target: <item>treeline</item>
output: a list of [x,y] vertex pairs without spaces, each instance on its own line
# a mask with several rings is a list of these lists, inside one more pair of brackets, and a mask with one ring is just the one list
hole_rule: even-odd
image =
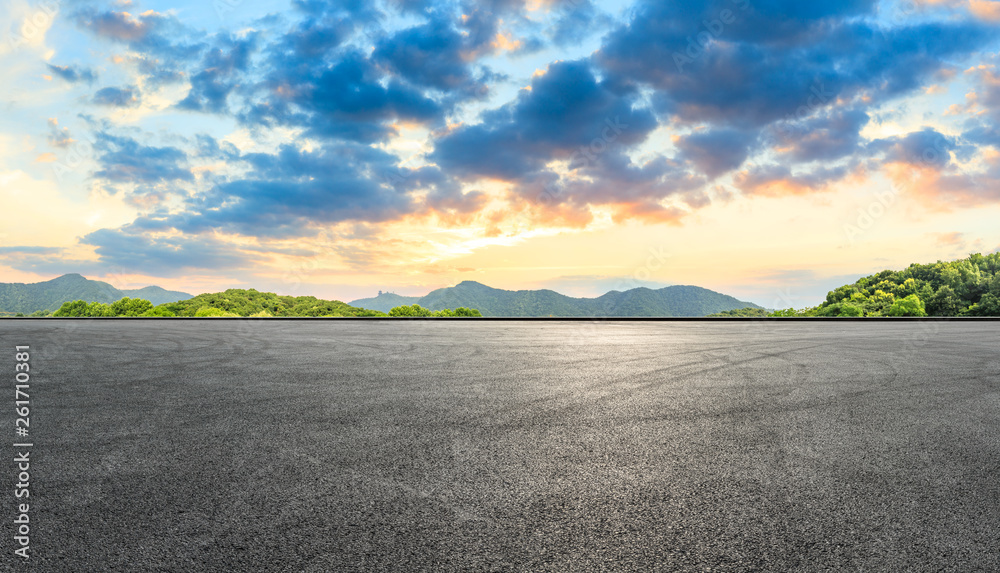
[[767,309],[750,307],[731,310],[706,315],[707,318],[740,317],[768,317],[771,313]]
[[786,309],[773,312],[769,316],[843,316],[847,317],[908,316],[914,317],[933,316],[1000,316],[1000,252],[987,255],[974,254],[965,259],[929,264],[913,264],[901,271],[886,270],[860,279],[854,283],[840,287],[830,292],[823,303],[815,307],[798,310]]
[[394,307],[389,311],[388,316],[393,317],[483,317],[479,310],[460,307],[453,309],[443,309],[438,311],[434,311],[424,308],[417,304],[407,306],[400,306]]
[[460,307],[453,310],[430,311],[417,305],[395,307],[387,313],[351,306],[339,301],[319,299],[311,296],[292,297],[257,291],[253,289],[231,289],[220,293],[206,293],[186,300],[154,306],[151,302],[143,299],[126,297],[109,304],[79,300],[65,303],[50,316],[57,317],[387,317],[482,317],[478,310]]

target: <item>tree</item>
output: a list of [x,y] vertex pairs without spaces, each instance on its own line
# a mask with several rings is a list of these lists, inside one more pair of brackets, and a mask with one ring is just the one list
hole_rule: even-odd
[[886,314],[891,307],[895,302],[895,296],[890,292],[886,292],[877,288],[867,300],[865,307],[866,316],[880,316]]
[[850,317],[864,317],[864,312],[862,307],[856,304],[846,302],[842,303],[840,312],[839,316]]
[[962,301],[952,287],[948,285],[942,285],[932,297],[928,300],[927,307],[928,314],[935,316],[957,316],[965,307]]
[[172,312],[164,307],[158,306],[147,311],[141,316],[148,317],[176,317],[176,314]]
[[461,317],[482,317],[481,312],[477,309],[472,309],[464,307],[459,307],[454,310],[454,316]]
[[784,309],[776,310],[772,312],[767,316],[771,317],[793,317],[797,316],[795,309],[791,308],[787,308],[789,309]]
[[367,309],[361,309],[354,315],[360,317],[384,317],[388,316],[386,313],[379,311]]
[[115,316],[122,317],[134,317],[141,316],[153,309],[152,303],[147,300],[138,298],[132,299],[127,296],[111,304],[111,309]]
[[917,294],[920,284],[912,277],[906,279],[894,289],[895,296],[899,298],[904,298],[909,295],[913,294]]
[[404,305],[391,308],[388,314],[391,317],[429,317],[433,314],[431,311],[416,304],[409,306]]
[[198,309],[195,314],[195,317],[237,317],[240,315],[215,308],[206,306]]
[[53,317],[84,317],[88,316],[88,302],[81,300],[74,301],[63,303],[61,307],[53,313]]
[[924,304],[917,295],[912,294],[900,299],[895,300],[887,312],[887,316],[903,317],[901,316],[920,317],[927,316]]
[[86,317],[113,317],[114,315],[110,305],[97,302],[93,302],[88,305]]
[[971,306],[968,310],[969,315],[974,316],[987,317],[1000,316],[1000,298],[992,293],[988,293],[982,296],[979,302]]

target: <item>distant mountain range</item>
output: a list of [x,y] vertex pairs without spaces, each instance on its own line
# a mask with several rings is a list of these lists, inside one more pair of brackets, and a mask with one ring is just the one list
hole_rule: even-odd
[[393,293],[384,292],[375,297],[360,299],[347,303],[352,306],[387,312],[392,308],[399,306],[418,304],[422,297],[414,296],[404,296]]
[[484,316],[507,317],[697,317],[719,312],[745,308],[763,308],[755,304],[697,286],[672,286],[659,289],[637,288],[622,292],[613,290],[597,298],[574,298],[549,290],[529,290],[511,291],[493,288],[474,281],[465,281],[455,286],[438,289],[422,297],[409,297],[385,292],[376,297],[354,300],[349,305],[387,312],[394,306],[418,304],[431,310],[451,309],[462,307],[478,309]]
[[[759,306],[736,298],[696,286],[672,286],[659,289],[637,288],[622,292],[612,291],[595,298],[574,298],[549,290],[527,290],[511,291],[493,288],[474,281],[465,281],[455,286],[438,289],[422,297],[404,296],[392,293],[382,293],[375,297],[351,301],[349,306],[386,312],[397,306],[417,304],[433,311],[463,307],[477,309],[486,317],[698,317],[720,312]],[[52,280],[38,283],[0,283],[0,312],[29,314],[39,311],[55,311],[65,302],[80,300],[109,304],[124,297],[147,299],[155,305],[185,301],[194,297],[188,293],[169,291],[157,286],[150,286],[140,289],[121,290],[101,281],[90,280],[78,274],[67,274]]]
[[91,302],[111,303],[125,297],[147,299],[155,305],[189,299],[193,296],[182,292],[169,291],[157,286],[149,286],[139,289],[120,290],[105,282],[90,280],[78,274],[72,273],[51,280],[37,283],[0,283],[0,311],[11,313],[20,313],[29,314],[38,311],[55,311],[65,302],[80,300]]

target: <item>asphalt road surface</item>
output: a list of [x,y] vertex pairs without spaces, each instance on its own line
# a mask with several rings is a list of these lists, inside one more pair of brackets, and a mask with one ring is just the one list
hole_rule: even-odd
[[[769,571],[1000,571],[1000,322],[590,322],[178,320],[73,321],[49,319],[0,321],[0,364],[7,372],[0,413],[3,481],[0,570],[71,571]],[[30,345],[30,559],[14,557],[17,479],[14,410],[15,345]]]

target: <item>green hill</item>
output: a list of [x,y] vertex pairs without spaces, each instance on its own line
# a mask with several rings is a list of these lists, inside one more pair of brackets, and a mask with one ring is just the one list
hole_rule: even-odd
[[574,298],[549,290],[530,290],[510,291],[492,288],[474,281],[465,281],[455,286],[435,290],[417,301],[420,306],[433,310],[448,308],[465,307],[478,309],[484,316],[505,317],[696,317],[718,312],[748,307],[761,308],[756,305],[700,287],[690,286],[672,286],[659,289],[637,288],[622,292],[612,291],[596,298]]
[[143,289],[122,291],[105,282],[90,280],[78,274],[72,273],[51,280],[37,283],[0,283],[0,312],[28,314],[43,311],[48,312],[56,310],[65,302],[80,300],[91,302],[111,303],[127,296],[143,298],[155,303],[171,302],[192,297],[186,293],[167,291],[159,287],[147,287]]
[[821,305],[795,313],[789,309],[782,315],[828,316],[1000,316],[1000,252],[987,255],[974,254],[965,259],[927,264],[913,264],[900,271],[887,270],[861,278],[853,284],[843,286],[831,291]]
[[393,293],[383,292],[374,297],[355,300],[348,303],[349,305],[388,313],[393,308],[400,306],[407,306],[415,304],[419,301],[421,297],[400,295]]
[[379,312],[352,306],[336,300],[325,300],[310,296],[283,296],[267,292],[260,292],[253,289],[230,289],[223,292],[203,294],[181,301],[158,305],[156,310],[166,315],[185,316],[206,316],[217,315],[212,310],[244,317],[253,315],[287,317],[299,316],[304,317],[332,316],[336,317],[357,316],[378,316]]

